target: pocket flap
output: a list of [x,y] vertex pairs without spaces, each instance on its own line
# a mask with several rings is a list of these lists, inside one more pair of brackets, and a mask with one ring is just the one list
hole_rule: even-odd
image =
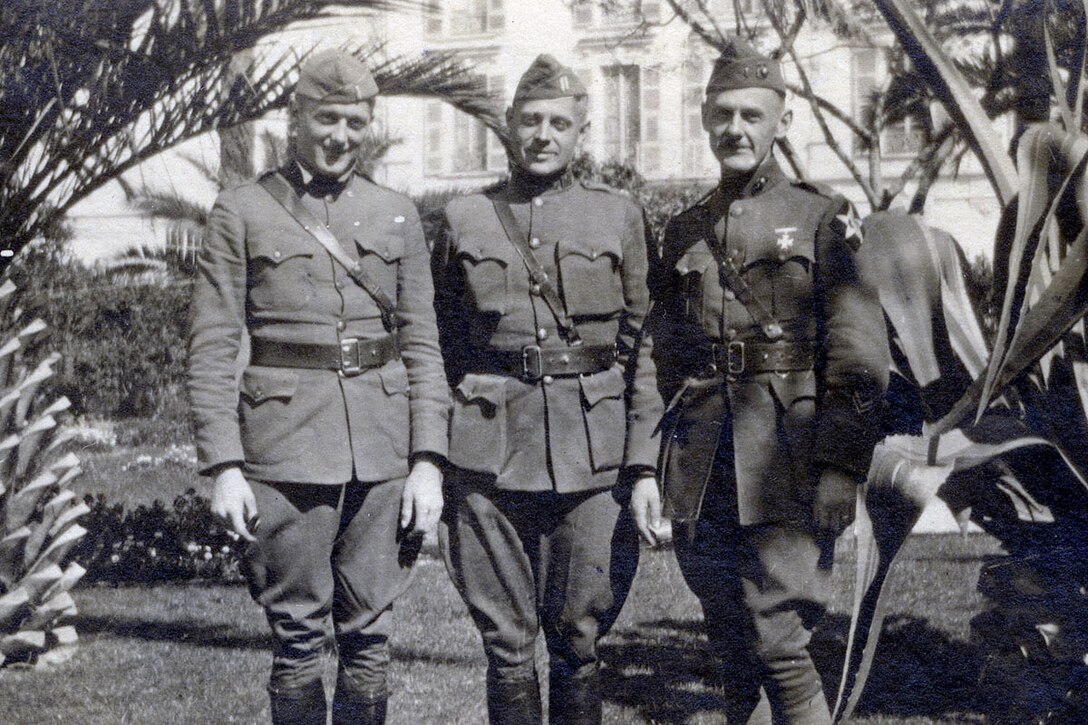
[[814,372],[806,369],[801,371],[794,371],[784,374],[770,374],[770,382],[772,389],[782,408],[787,410],[796,402],[802,400],[814,400],[816,393],[815,377]]
[[617,366],[598,373],[580,376],[579,381],[587,404],[591,408],[602,400],[609,398],[619,398],[623,396],[627,386],[622,372]]
[[299,238],[287,235],[276,238],[269,238],[257,236],[250,239],[249,244],[249,253],[251,258],[261,258],[277,265],[286,260],[295,257],[309,257],[313,256],[318,241],[307,238]]
[[376,255],[388,263],[404,256],[405,243],[402,237],[390,235],[381,235],[355,239],[356,244],[361,253],[367,253]]
[[378,369],[378,374],[381,381],[384,392],[388,395],[393,395],[398,393],[406,395],[409,393],[409,381],[406,368],[402,362],[395,360]]
[[712,254],[708,251],[697,251],[689,250],[680,257],[676,264],[676,269],[682,276],[693,272],[701,274],[705,274],[706,270],[715,264]]
[[299,376],[297,371],[280,368],[256,367],[249,367],[243,373],[239,392],[254,403],[258,403],[271,398],[291,399],[297,389]]
[[457,391],[466,402],[477,400],[482,400],[497,406],[502,405],[505,401],[505,378],[501,376],[468,373],[456,387]]
[[622,261],[622,248],[618,238],[599,237],[587,239],[572,239],[561,240],[558,244],[559,256],[577,255],[592,260],[596,260],[603,256],[608,256],[617,261]]
[[466,257],[472,264],[476,265],[485,261],[492,261],[504,267],[508,266],[508,261],[499,252],[480,245],[471,244],[467,244],[459,247],[457,251],[457,257]]

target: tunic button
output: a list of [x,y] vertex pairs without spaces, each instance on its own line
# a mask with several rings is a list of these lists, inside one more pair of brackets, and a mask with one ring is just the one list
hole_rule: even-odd
[[529,242],[530,247],[534,249],[539,248],[541,244],[541,240],[536,237],[532,237]]
[[768,338],[773,340],[783,336],[783,329],[778,323],[769,323],[763,326],[763,331]]
[[545,385],[546,384],[551,384],[555,381],[554,380],[553,376],[549,375],[545,375],[542,379]]
[[339,331],[343,331],[346,327],[346,323],[342,320],[338,320],[336,324],[336,329]]
[[737,335],[737,331],[733,328],[729,328],[725,330],[724,335],[727,340],[731,341],[735,339]]
[[343,289],[345,285],[344,281],[343,279],[340,279],[336,280],[335,285],[337,289]]
[[263,391],[259,388],[257,388],[254,392],[254,396],[257,400],[258,399],[263,396]]
[[543,205],[543,199],[540,197],[535,197],[532,202],[534,206],[539,207]]
[[541,286],[538,284],[532,284],[530,288],[531,294],[536,295],[541,295]]
[[731,301],[735,300],[736,296],[734,292],[730,289],[727,288],[723,290],[723,296],[726,301]]
[[537,339],[541,341],[547,339],[548,335],[548,331],[543,328],[539,328],[536,334]]
[[743,207],[734,205],[730,210],[730,215],[734,217],[740,217],[743,213]]
[[569,354],[564,354],[560,356],[559,360],[561,364],[568,365],[570,362],[570,358]]
[[278,260],[282,255],[280,251],[276,249],[273,253],[273,257]]

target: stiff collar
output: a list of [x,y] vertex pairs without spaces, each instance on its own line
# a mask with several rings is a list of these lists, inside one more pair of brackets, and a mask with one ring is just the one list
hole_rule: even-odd
[[335,178],[316,175],[295,159],[283,171],[285,178],[294,185],[300,193],[305,193],[320,198],[328,196],[337,197],[349,183],[354,173],[354,168],[350,169],[343,175]]
[[531,174],[515,164],[511,164],[510,179],[508,183],[509,194],[515,199],[528,199],[545,194],[561,191],[570,188],[574,182],[574,176],[569,166],[559,173],[546,176],[539,176]]
[[708,199],[707,204],[711,209],[723,213],[734,200],[755,197],[776,186],[787,178],[777,161],[770,154],[741,184],[739,180],[721,180]]

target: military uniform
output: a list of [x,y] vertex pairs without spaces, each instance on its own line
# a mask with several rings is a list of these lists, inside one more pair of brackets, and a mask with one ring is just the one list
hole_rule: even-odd
[[[444,456],[447,446],[448,393],[439,352],[428,254],[418,216],[410,200],[356,174],[337,181],[313,178],[294,162],[280,172],[304,207],[323,223],[395,305],[401,328],[393,335],[374,296],[357,284],[307,230],[257,181],[221,193],[210,216],[194,289],[190,351],[190,386],[200,470],[211,475],[225,466],[240,465],[255,494],[260,522],[244,562],[252,594],[265,609],[275,642],[271,688],[275,720],[277,696],[314,699],[319,713],[297,722],[326,722],[320,676],[330,614],[340,654],[337,701],[352,696],[384,704],[391,606],[406,588],[419,542],[399,536],[400,499],[412,455]],[[244,334],[250,338],[251,357],[238,379],[236,361]]]
[[[660,411],[648,341],[638,341],[648,306],[646,240],[642,212],[629,197],[598,185],[574,181],[569,173],[544,181],[516,167],[511,179],[483,192],[452,200],[445,210],[443,231],[436,250],[436,293],[444,353],[453,390],[449,462],[456,467],[447,477],[447,503],[440,535],[448,569],[481,632],[488,661],[489,713],[493,722],[532,722],[540,713],[515,716],[505,705],[538,699],[534,654],[537,629],[542,626],[550,655],[551,721],[591,722],[600,717],[596,643],[612,624],[625,598],[637,564],[637,539],[627,520],[616,485],[622,471],[653,470],[659,448],[654,430]],[[562,306],[576,328],[581,343],[573,345],[505,231],[494,202],[508,204],[534,256],[557,287]]]
[[[833,467],[863,481],[877,436],[877,404],[887,383],[888,357],[883,319],[875,290],[859,273],[860,227],[851,204],[824,188],[787,179],[770,155],[741,184],[721,184],[712,194],[668,223],[653,281],[655,355],[662,392],[671,402],[664,418],[664,512],[679,523],[675,548],[683,574],[703,606],[708,633],[731,706],[729,721],[747,721],[764,688],[777,722],[818,723],[829,722],[820,680],[807,650],[810,631],[826,603],[832,541],[820,542],[813,518],[813,495],[822,470]],[[767,76],[749,68],[736,72],[742,80]]]

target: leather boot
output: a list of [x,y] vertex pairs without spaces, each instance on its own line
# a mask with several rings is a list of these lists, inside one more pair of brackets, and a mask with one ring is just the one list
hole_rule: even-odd
[[533,679],[505,682],[487,682],[487,707],[490,725],[540,725],[542,721],[541,703],[538,683],[535,677]]
[[599,687],[599,673],[595,671],[588,675],[573,677],[558,675],[553,669],[549,683],[549,722],[553,725],[600,725],[602,717],[602,704]]
[[339,687],[334,696],[332,707],[332,725],[384,725],[386,720],[387,704],[387,699],[384,695],[377,698],[370,698],[344,692]]
[[273,725],[325,725],[327,720],[327,702],[323,684],[320,680],[297,690],[275,690],[270,687],[271,717]]

